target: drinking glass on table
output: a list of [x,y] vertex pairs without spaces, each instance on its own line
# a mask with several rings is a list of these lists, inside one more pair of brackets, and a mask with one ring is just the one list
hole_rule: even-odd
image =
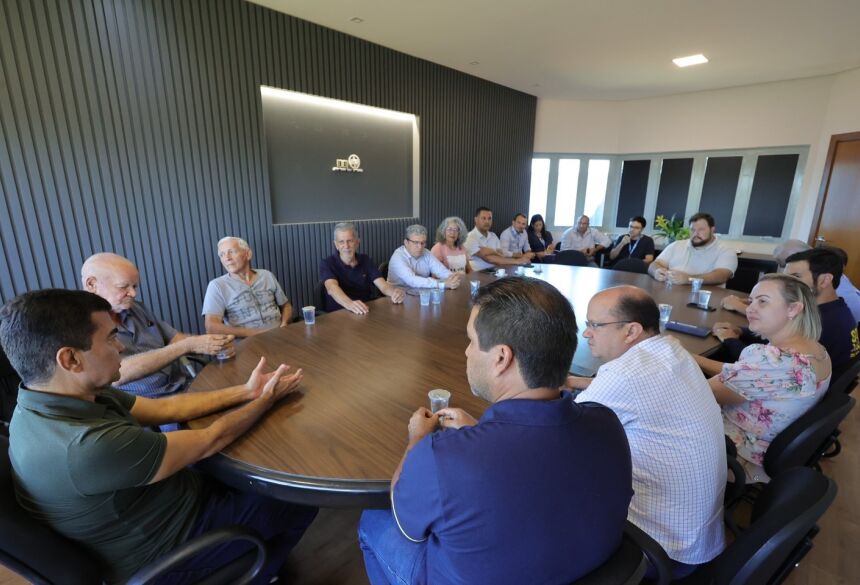
[[658,307],[660,312],[659,329],[661,334],[665,333],[666,327],[667,322],[668,324],[673,307],[669,304],[659,304]]

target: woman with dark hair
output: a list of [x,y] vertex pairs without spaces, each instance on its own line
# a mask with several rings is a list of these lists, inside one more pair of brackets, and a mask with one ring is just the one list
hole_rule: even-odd
[[547,255],[551,255],[555,252],[556,246],[551,233],[545,229],[545,222],[541,214],[534,214],[531,218],[527,231],[529,244],[531,249],[539,260],[544,261]]

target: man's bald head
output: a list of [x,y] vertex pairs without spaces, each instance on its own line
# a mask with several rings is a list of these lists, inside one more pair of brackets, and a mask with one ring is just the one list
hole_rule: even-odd
[[139,272],[131,261],[119,255],[111,253],[99,253],[91,256],[85,261],[81,269],[81,277],[83,289],[100,296],[111,304],[113,312],[117,313],[130,309],[137,295],[137,290],[139,283]]
[[631,322],[640,324],[647,337],[659,334],[659,309],[653,298],[643,289],[629,285],[623,285],[606,289],[597,294],[592,300],[596,299],[608,305],[610,313],[618,320]]

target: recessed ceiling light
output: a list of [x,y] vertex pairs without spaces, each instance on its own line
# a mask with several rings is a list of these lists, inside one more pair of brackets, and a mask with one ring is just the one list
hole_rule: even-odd
[[470,65],[475,66],[480,64],[479,61],[473,61],[469,63]]
[[694,65],[703,64],[708,62],[708,59],[702,54],[692,55],[673,59],[674,64],[679,67],[686,67]]
[[354,17],[350,19],[350,22],[356,23],[360,23],[364,22],[364,19],[359,17]]

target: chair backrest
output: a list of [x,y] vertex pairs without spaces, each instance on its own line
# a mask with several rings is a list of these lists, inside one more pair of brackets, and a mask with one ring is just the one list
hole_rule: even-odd
[[15,496],[8,450],[8,439],[0,436],[0,562],[32,583],[39,585],[91,585],[102,582],[101,571],[95,559],[80,546],[66,539],[32,518],[18,504]]
[[385,261],[380,264],[379,265],[379,270],[382,275],[383,278],[387,280],[388,276],[389,262]]
[[554,263],[571,266],[589,266],[588,258],[581,252],[577,250],[564,250],[556,254],[555,257]]
[[830,389],[821,401],[787,427],[775,437],[766,451],[764,459],[764,469],[770,477],[776,477],[782,472],[793,467],[814,465],[833,442],[839,425],[854,406],[856,400],[842,392],[834,392]]
[[752,522],[749,528],[738,536],[712,563],[713,583],[736,585],[771,582],[772,577],[788,569],[786,563],[795,563],[811,546],[811,539],[817,530],[816,523],[834,500],[837,488],[834,482],[811,468],[793,468],[773,479],[764,489],[754,504]]
[[638,258],[625,258],[612,265],[613,270],[646,274],[648,273],[648,265],[642,260]]
[[318,286],[317,293],[317,311],[325,311],[327,306],[327,290],[324,281],[319,281]]
[[0,348],[0,421],[9,422],[17,402],[18,387],[21,381],[1,347]]
[[846,365],[839,370],[833,372],[833,380],[830,385],[828,392],[834,392],[850,394],[857,385],[857,379],[860,374],[860,356],[857,356]]
[[630,522],[626,521],[621,544],[614,554],[602,565],[588,574],[575,581],[570,585],[604,585],[610,583],[614,585],[635,585],[641,582],[647,570],[649,558],[657,569],[657,580],[653,582],[657,585],[666,585],[671,579],[671,562],[662,547],[648,535]]

